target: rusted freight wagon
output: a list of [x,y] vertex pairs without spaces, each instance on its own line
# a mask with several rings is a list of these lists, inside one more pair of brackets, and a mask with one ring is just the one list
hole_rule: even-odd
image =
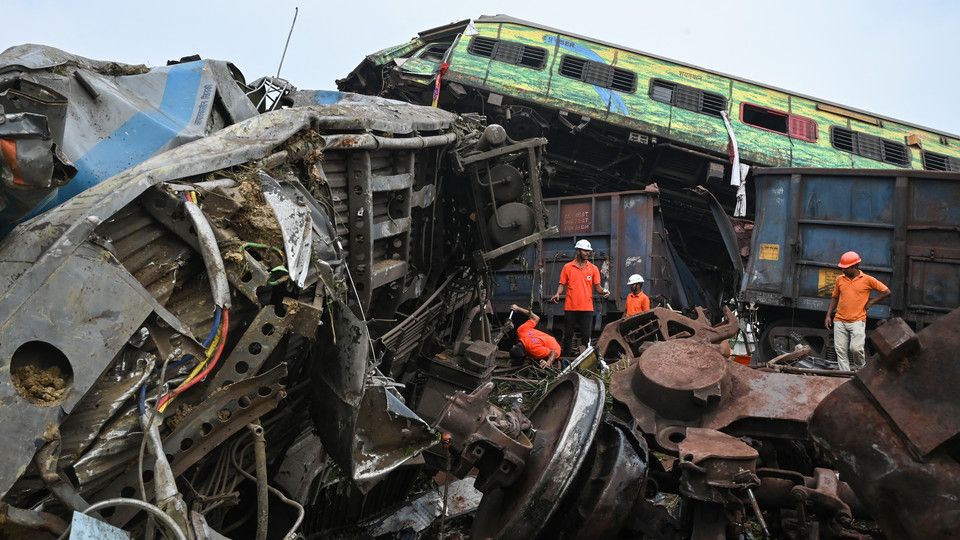
[[624,299],[629,290],[627,278],[637,272],[645,277],[644,291],[658,304],[683,310],[698,305],[709,305],[717,301],[704,292],[693,272],[671,242],[660,211],[660,195],[654,187],[647,190],[552,198],[544,199],[548,225],[556,225],[560,233],[543,241],[542,269],[539,264],[537,245],[532,245],[509,265],[495,272],[493,301],[496,312],[507,312],[511,303],[540,305],[551,326],[555,316],[563,316],[562,304],[550,304],[549,299],[556,290],[562,266],[574,258],[574,244],[581,239],[589,240],[593,247],[593,262],[599,267],[603,285],[611,291],[610,299],[595,298],[596,312],[595,328],[599,329],[603,319],[618,316],[624,311]]
[[832,359],[831,333],[823,327],[823,315],[829,305],[840,255],[849,249],[858,252],[864,260],[860,268],[889,286],[892,292],[889,301],[873,306],[868,312],[868,325],[891,316],[900,316],[915,326],[923,326],[960,305],[960,173],[898,170],[806,169],[771,168],[755,171],[757,211],[750,258],[742,284],[741,298],[747,308],[754,307],[758,321],[765,322],[758,349],[762,357],[782,353],[801,342],[809,344],[826,359]]

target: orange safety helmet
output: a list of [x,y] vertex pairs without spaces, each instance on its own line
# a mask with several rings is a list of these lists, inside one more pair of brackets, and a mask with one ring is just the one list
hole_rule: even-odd
[[841,256],[838,266],[839,268],[844,269],[860,263],[862,259],[856,252],[852,251],[848,251]]

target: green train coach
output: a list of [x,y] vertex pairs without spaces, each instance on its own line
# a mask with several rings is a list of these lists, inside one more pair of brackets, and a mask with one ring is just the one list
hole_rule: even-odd
[[370,55],[349,76],[337,82],[341,90],[375,93],[429,105],[441,62],[449,64],[442,80],[439,106],[459,112],[479,112],[506,126],[512,137],[547,136],[555,191],[566,193],[636,188],[638,181],[678,181],[684,184],[701,184],[713,178],[718,186],[729,165],[729,136],[720,111],[726,111],[736,137],[741,161],[758,166],[848,168],[892,168],[960,171],[960,137],[589,38],[502,15],[459,22],[423,32],[409,42]]

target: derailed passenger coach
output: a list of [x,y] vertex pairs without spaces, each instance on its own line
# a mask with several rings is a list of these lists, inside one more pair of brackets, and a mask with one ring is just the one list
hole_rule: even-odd
[[[798,267],[789,265],[773,270],[767,261],[776,246],[782,260],[800,260],[798,250],[819,249],[814,266],[824,264],[855,248],[871,251],[869,269],[895,281],[893,314],[902,314],[914,325],[923,325],[960,304],[950,229],[954,225],[949,211],[940,211],[928,228],[944,227],[939,234],[903,224],[905,212],[922,212],[923,200],[886,188],[871,194],[870,175],[887,178],[960,171],[960,139],[955,135],[508,16],[496,15],[461,21],[422,32],[408,42],[370,55],[338,84],[341,88],[385,95],[417,103],[430,103],[436,87],[438,106],[459,112],[480,111],[505,126],[510,134],[547,136],[543,188],[548,200],[580,195],[601,198],[655,184],[659,192],[657,227],[675,257],[674,274],[716,318],[720,305],[742,301],[751,334],[748,346],[764,361],[810,340],[819,358],[833,358],[830,333],[817,328],[812,313],[827,309],[820,292],[809,292],[809,268],[794,277]],[[547,243],[540,263],[530,251],[498,275],[499,307],[520,299],[519,289],[530,286],[530,300],[542,300],[540,289],[552,286],[549,268],[573,258],[556,247],[557,239]],[[615,288],[627,262],[652,257],[644,245],[623,246],[622,214],[606,224],[593,223],[579,235],[562,235],[572,242],[581,237],[600,240],[600,263],[617,254],[608,275]],[[837,217],[829,237],[800,238],[797,233],[773,232],[771,219],[801,220],[800,229],[810,230],[818,208],[838,206],[842,200],[849,206],[832,210],[849,218],[846,226]],[[819,186],[813,200],[804,200],[808,194],[789,192],[793,207],[770,194],[769,175],[760,171],[770,167],[797,168],[807,183]],[[929,263],[921,267],[919,254],[907,255],[902,243],[915,244],[922,235]],[[947,207],[956,199],[948,181],[934,191]],[[817,168],[837,171],[832,177],[813,181]],[[615,313],[622,308],[613,298],[599,311]],[[690,306],[675,296],[669,306],[684,309]],[[564,226],[565,216],[551,215],[552,222]],[[890,315],[880,305],[870,317]],[[926,194],[932,189],[927,181],[917,192]],[[932,305],[917,295],[936,295]],[[548,268],[545,275],[537,275],[538,263]],[[771,235],[778,238],[769,242],[758,238]],[[842,245],[844,237],[858,245]],[[818,271],[831,274],[829,265]]]

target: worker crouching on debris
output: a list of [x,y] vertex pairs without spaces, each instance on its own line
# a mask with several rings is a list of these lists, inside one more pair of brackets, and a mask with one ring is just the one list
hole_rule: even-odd
[[[519,341],[510,351],[511,357],[516,360],[521,360],[525,357],[529,357],[538,362],[541,368],[552,367],[553,363],[559,358],[561,351],[558,341],[552,336],[535,328],[539,320],[539,316],[531,310],[525,309],[513,303],[511,309],[529,318],[516,329]],[[508,325],[512,326],[512,322],[508,321]]]
[[566,264],[561,271],[559,284],[555,294],[550,301],[556,304],[566,287],[566,296],[564,304],[564,315],[565,321],[562,350],[571,355],[573,340],[574,331],[579,331],[584,347],[589,346],[592,329],[592,321],[594,312],[593,297],[594,290],[605,298],[609,296],[609,292],[600,283],[600,276],[599,269],[587,259],[592,253],[592,246],[588,240],[582,239],[575,244],[576,255],[574,260]]
[[639,274],[633,274],[628,279],[628,284],[630,288],[630,292],[626,298],[626,303],[624,317],[629,317],[650,310],[650,300],[648,296],[642,292],[644,281],[643,277]]
[[[856,252],[848,251],[841,256],[838,266],[842,269],[842,275],[837,277],[832,295],[832,299],[824,321],[826,329],[833,327],[835,348],[839,369],[848,371],[861,369],[865,363],[864,343],[865,339],[866,311],[872,306],[890,296],[888,287],[875,278],[866,274],[859,269],[861,258]],[[870,296],[871,290],[879,291],[878,295],[871,300]],[[836,317],[830,318],[835,309]]]

